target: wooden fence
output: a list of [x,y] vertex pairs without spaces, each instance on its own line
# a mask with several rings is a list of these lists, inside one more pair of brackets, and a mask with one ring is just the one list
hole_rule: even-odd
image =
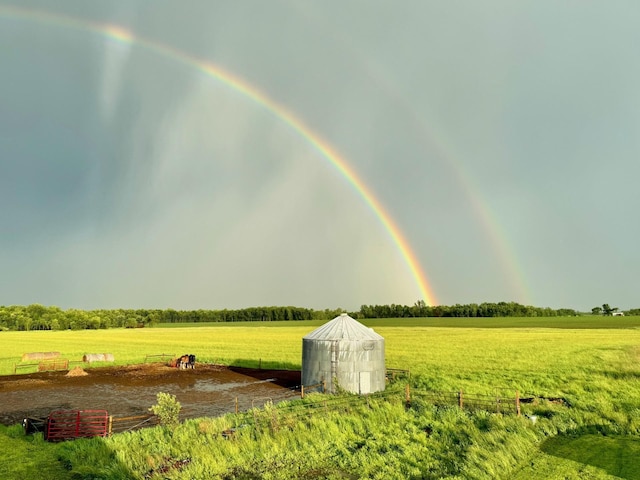
[[46,371],[64,370],[68,370],[69,361],[66,359],[57,359],[53,360],[47,360],[39,362],[38,369],[39,372]]
[[410,379],[411,375],[410,370],[387,368],[386,371],[386,376],[387,380],[392,381],[396,379],[397,378],[405,378]]
[[39,372],[62,370],[67,370],[70,362],[66,359],[53,359],[51,360],[44,360],[37,363],[26,363],[14,364],[14,374],[23,369],[34,369]]
[[108,434],[119,433],[141,429],[142,428],[154,426],[159,424],[158,417],[153,414],[144,414],[146,415],[126,416],[121,417],[117,416],[109,416]]
[[326,391],[326,383],[324,380],[321,382],[316,384],[310,385],[307,386],[303,385],[300,386],[301,398],[304,398],[305,394],[305,392],[314,391],[319,391],[323,393],[327,392]]
[[146,355],[144,361],[144,363],[163,363],[167,361],[169,361],[177,357],[175,354],[171,354],[161,353],[163,354],[158,354]]

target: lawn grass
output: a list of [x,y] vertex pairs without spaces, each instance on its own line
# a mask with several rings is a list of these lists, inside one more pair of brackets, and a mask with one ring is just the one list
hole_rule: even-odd
[[544,442],[542,446],[542,451],[550,455],[571,460],[580,463],[594,466],[605,471],[609,474],[622,478],[633,479],[640,479],[640,439],[636,438],[587,434],[588,435],[554,437]]
[[580,480],[586,478],[621,478],[629,480],[640,480],[640,438],[624,436],[614,436],[595,434],[573,434],[551,437],[543,443],[539,453],[513,476],[514,480],[525,480],[533,478],[562,478]]
[[[305,478],[340,478],[358,472],[364,478],[419,478],[423,477],[482,478],[639,478],[635,461],[640,433],[640,331],[636,317],[608,317],[609,328],[576,328],[574,317],[564,320],[552,319],[489,319],[482,325],[475,319],[445,319],[473,323],[473,327],[434,325],[442,319],[393,319],[364,321],[385,338],[387,367],[411,369],[413,388],[489,394],[519,391],[524,396],[565,398],[572,407],[543,404],[524,406],[525,414],[541,418],[535,425],[524,417],[496,416],[436,409],[417,403],[411,412],[382,403],[357,412],[358,421],[345,414],[298,421],[285,431],[248,435],[234,445],[216,435],[233,419],[221,419],[209,424],[194,421],[180,427],[175,437],[199,438],[197,445],[191,442],[192,454],[168,436],[160,446],[149,438],[164,434],[151,431],[113,439],[76,442],[72,445],[39,447],[29,454],[49,461],[54,450],[74,466],[76,472],[86,469],[90,478],[126,477],[130,471],[139,477],[150,467],[136,460],[143,457],[152,465],[164,456],[191,455],[194,459],[188,470],[197,478],[232,478],[236,474],[260,473],[263,478],[286,478],[296,472],[284,469],[282,475],[275,473],[281,463],[304,457]],[[0,362],[0,373],[10,373],[24,351],[60,351],[65,358],[78,359],[85,353],[113,353],[118,364],[140,363],[148,353],[195,353],[200,361],[255,366],[300,368],[303,337],[323,322],[228,323],[224,324],[165,326],[155,328],[51,332],[1,332],[0,343],[4,357]],[[1,431],[0,442],[14,443],[23,449],[32,445]],[[232,456],[226,460],[207,460],[210,450]],[[104,456],[101,476],[95,470]],[[433,434],[426,438],[423,430],[427,425]],[[117,457],[119,466],[114,471],[113,459]],[[26,474],[12,478],[31,478]]]
[[73,478],[70,471],[64,467],[58,460],[58,445],[45,442],[40,434],[32,436],[25,436],[21,426],[14,426],[10,427],[0,426],[0,450],[1,454],[0,469],[0,478],[4,480],[64,480]]

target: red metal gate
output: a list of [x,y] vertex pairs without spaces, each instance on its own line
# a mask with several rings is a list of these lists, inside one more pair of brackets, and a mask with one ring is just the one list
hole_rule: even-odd
[[109,419],[107,410],[64,410],[51,412],[47,420],[45,439],[52,442],[78,438],[83,438],[99,436],[105,437],[108,433]]

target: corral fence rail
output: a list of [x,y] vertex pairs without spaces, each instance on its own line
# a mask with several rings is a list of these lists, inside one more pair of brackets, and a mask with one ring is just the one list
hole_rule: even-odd
[[324,393],[326,392],[326,383],[327,382],[323,381],[321,382],[316,384],[308,385],[300,385],[300,392],[301,398],[304,398],[305,394],[311,392],[316,391]]
[[69,363],[68,359],[57,359],[53,360],[44,360],[38,363],[38,371],[47,371],[64,370],[68,370]]
[[69,365],[69,360],[65,359],[53,359],[49,360],[43,360],[39,362],[35,363],[20,363],[14,364],[14,374],[18,374],[18,370],[29,369],[34,369],[39,372],[52,371],[63,370],[67,370]]
[[145,415],[127,416],[110,416],[109,419],[108,434],[121,433],[136,430],[143,428],[155,426],[159,424],[159,420],[157,416],[153,414],[143,414]]
[[159,354],[154,354],[146,355],[144,361],[144,363],[164,363],[165,361],[169,361],[177,357],[178,356],[174,354],[170,354],[163,353]]
[[387,368],[386,371],[386,379],[392,381],[397,379],[395,378],[406,378],[410,380],[411,376],[410,370],[406,369]]

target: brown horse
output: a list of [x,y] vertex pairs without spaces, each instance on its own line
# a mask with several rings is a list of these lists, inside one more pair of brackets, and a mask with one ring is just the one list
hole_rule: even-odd
[[195,367],[195,355],[191,354],[185,354],[179,358],[177,364],[179,369],[185,369],[189,368],[194,369]]

